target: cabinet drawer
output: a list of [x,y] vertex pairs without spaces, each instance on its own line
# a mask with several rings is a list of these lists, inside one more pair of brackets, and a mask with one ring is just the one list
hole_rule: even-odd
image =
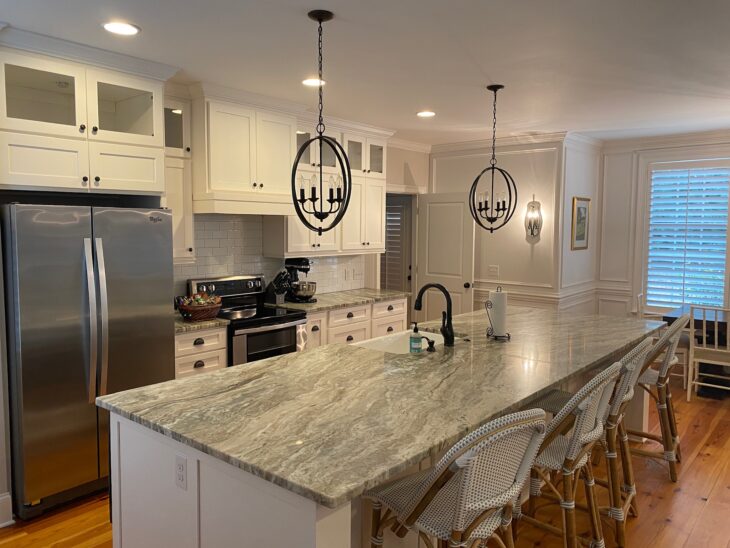
[[406,317],[402,315],[398,317],[392,317],[373,321],[372,336],[373,338],[400,332],[406,330],[408,326],[406,324]]
[[326,317],[325,313],[320,315],[308,315],[306,327],[307,333],[307,341],[305,349],[315,348],[320,346],[326,344],[327,340],[326,331]]
[[370,332],[371,334],[370,322],[366,323],[362,323],[354,326],[347,326],[331,329],[328,330],[328,343],[339,343],[350,344],[366,340],[371,338]]
[[329,312],[328,325],[329,328],[353,324],[359,322],[370,320],[370,305],[359,306],[334,310]]
[[175,358],[220,349],[226,350],[226,339],[227,337],[226,329],[208,329],[175,335]]
[[382,318],[392,316],[397,316],[406,314],[407,310],[407,299],[400,299],[397,300],[373,303],[372,308],[372,314],[373,318]]
[[223,349],[207,352],[203,352],[176,359],[175,367],[176,371],[175,378],[182,378],[188,376],[216,370],[221,370],[227,366],[227,349]]

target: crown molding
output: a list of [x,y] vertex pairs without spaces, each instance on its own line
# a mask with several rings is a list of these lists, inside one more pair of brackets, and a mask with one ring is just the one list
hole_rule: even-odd
[[183,99],[190,100],[191,98],[190,90],[188,85],[167,81],[164,86],[164,92],[166,96]]
[[277,111],[288,114],[298,115],[306,110],[305,106],[295,102],[276,98],[264,95],[210,83],[206,82],[198,82],[189,86],[189,91],[192,98],[205,98],[242,103],[253,106]]
[[[326,125],[330,127],[335,127],[339,129],[351,131],[358,133],[386,139],[390,142],[390,138],[396,131],[371,125],[330,116],[326,116],[325,121]],[[298,116],[299,123],[315,125],[317,120],[317,114],[307,111]]]
[[[567,134],[566,132],[557,132],[532,135],[521,135],[502,137],[498,137],[496,141],[497,147],[502,147],[520,145],[527,145],[563,142]],[[482,139],[478,140],[450,143],[438,144],[431,146],[431,153],[435,154],[453,152],[460,152],[491,148],[492,143],[491,139]]]
[[388,143],[389,146],[392,147],[415,152],[419,152],[427,154],[431,152],[432,146],[428,144],[421,143],[395,138],[391,138]]
[[178,67],[125,55],[102,49],[15,28],[5,23],[0,23],[0,45],[69,60],[129,73],[158,80],[165,81],[170,78],[179,71]]
[[568,132],[565,137],[564,141],[567,146],[578,146],[578,147],[591,149],[597,152],[601,150],[603,146],[603,142],[601,140],[584,134],[572,132]]
[[681,133],[671,135],[603,141],[603,150],[605,154],[669,148],[678,148],[709,145],[719,145],[730,144],[730,129],[703,132]]

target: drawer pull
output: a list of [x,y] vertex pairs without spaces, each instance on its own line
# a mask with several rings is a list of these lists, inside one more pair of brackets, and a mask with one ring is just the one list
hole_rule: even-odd
[[196,338],[193,343],[194,346],[199,346],[204,344],[205,342],[206,341],[202,338]]
[[387,329],[388,334],[389,333],[394,331],[394,328],[391,326],[390,325]]
[[319,326],[314,325],[311,329],[312,332],[316,332],[320,331],[320,330]]
[[393,311],[394,309],[395,308],[391,305],[388,305],[387,310],[388,311]]
[[352,342],[354,339],[355,338],[351,335],[348,335],[346,339],[347,342]]
[[196,368],[201,368],[205,366],[205,362],[202,360],[198,360],[194,363],[193,367]]
[[354,317],[354,314],[352,312],[348,312],[347,314],[347,318],[350,319]]

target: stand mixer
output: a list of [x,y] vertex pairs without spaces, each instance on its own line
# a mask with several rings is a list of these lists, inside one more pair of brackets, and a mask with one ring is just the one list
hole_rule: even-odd
[[291,258],[286,260],[284,265],[289,277],[289,286],[286,292],[285,300],[289,302],[304,303],[314,303],[318,301],[313,297],[316,292],[316,282],[300,280],[300,272],[306,276],[310,272],[312,261],[307,258]]

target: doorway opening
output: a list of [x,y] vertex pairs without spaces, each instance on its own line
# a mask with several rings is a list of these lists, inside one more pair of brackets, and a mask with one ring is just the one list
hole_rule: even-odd
[[414,196],[399,194],[386,194],[386,210],[385,253],[381,254],[380,277],[380,288],[389,289],[399,291],[412,292],[412,256],[414,212]]

